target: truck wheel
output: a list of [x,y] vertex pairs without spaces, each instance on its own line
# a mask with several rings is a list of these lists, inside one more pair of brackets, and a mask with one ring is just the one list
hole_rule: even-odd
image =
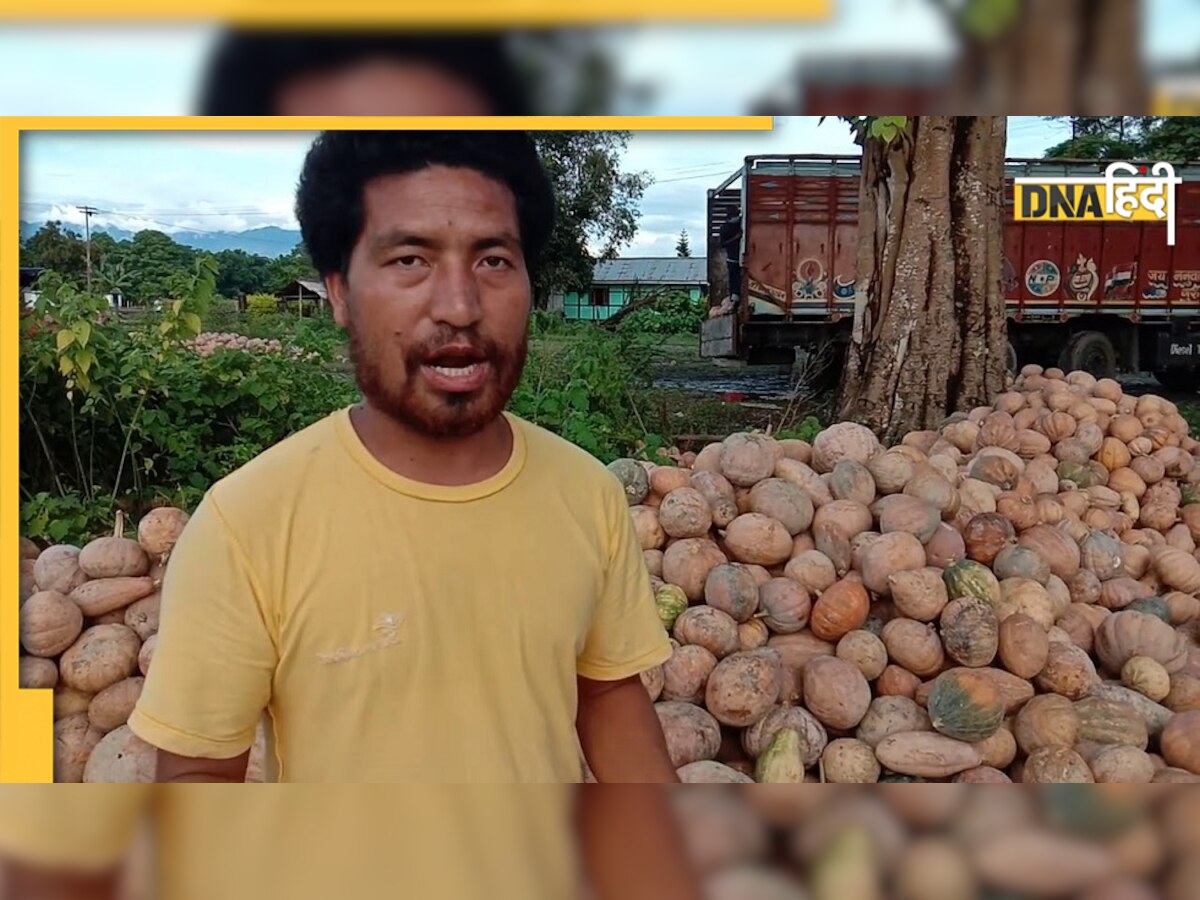
[[1104,333],[1095,331],[1080,332],[1071,338],[1060,357],[1060,366],[1065,372],[1078,371],[1085,371],[1097,378],[1116,378],[1116,351],[1110,339]]
[[1155,377],[1165,389],[1175,392],[1195,392],[1199,389],[1200,377],[1195,370],[1185,369],[1169,369],[1167,370],[1158,370],[1154,372]]
[[1016,378],[1019,370],[1018,355],[1015,347],[1011,341],[1008,341],[1006,345],[1006,359],[1008,372]]

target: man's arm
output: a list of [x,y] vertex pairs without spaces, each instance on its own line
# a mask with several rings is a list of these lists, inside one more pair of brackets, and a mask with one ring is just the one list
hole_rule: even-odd
[[680,828],[663,785],[680,781],[669,757],[661,725],[639,676],[611,682],[602,682],[580,677],[577,728],[586,760],[598,782],[618,782],[609,784],[583,785],[579,792],[578,823],[583,859],[596,900],[701,900],[700,880],[688,859]]
[[157,751],[156,772],[156,783],[241,783],[245,781],[250,754],[250,750],[232,759],[216,759],[198,758],[183,756],[160,749]]
[[278,659],[266,601],[267,591],[210,493],[192,516],[174,549],[164,581],[157,647],[142,690],[128,723],[134,734],[157,749],[156,782],[163,782],[235,783],[244,781],[249,751],[257,725],[270,702],[272,680]]
[[671,762],[660,720],[638,675],[610,682],[578,677],[578,696],[577,729],[584,755],[598,782],[629,783],[678,783],[679,779]]

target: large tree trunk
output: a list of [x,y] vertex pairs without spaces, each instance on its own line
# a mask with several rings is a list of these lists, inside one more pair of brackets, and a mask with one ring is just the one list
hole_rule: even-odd
[[1148,105],[1147,79],[1141,56],[1141,23],[1145,5],[1137,0],[1020,0],[1020,15],[1014,25],[995,38],[976,38],[959,28],[960,50],[950,109],[1002,110],[1008,113],[1106,115],[1143,111]]
[[923,117],[910,117],[904,136],[888,145],[875,138],[865,140],[860,201],[856,311],[839,402],[839,416],[867,424],[889,440],[896,441],[909,431],[935,427],[950,411],[977,406],[1004,388],[1006,349],[1004,303],[1001,291],[1001,241],[1005,123],[1004,117]]

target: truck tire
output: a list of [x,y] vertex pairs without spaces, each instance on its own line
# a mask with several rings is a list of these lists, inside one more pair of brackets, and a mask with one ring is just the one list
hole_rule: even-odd
[[1018,375],[1019,369],[1018,355],[1014,345],[1010,340],[1006,344],[1006,359],[1008,372],[1015,377]]
[[1066,373],[1073,371],[1085,371],[1097,378],[1115,378],[1117,370],[1116,365],[1116,350],[1108,336],[1099,331],[1086,331],[1073,336],[1064,349],[1059,360],[1059,366]]

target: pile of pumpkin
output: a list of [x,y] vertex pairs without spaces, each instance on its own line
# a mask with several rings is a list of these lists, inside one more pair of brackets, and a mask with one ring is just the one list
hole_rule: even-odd
[[1200,880],[1200,794],[1193,791],[1044,785],[1029,791],[971,789],[965,785],[942,783],[913,788],[888,784],[870,788],[851,785],[721,786],[702,791],[682,789],[675,794],[679,820],[692,856],[705,878],[709,900],[972,900],[976,898],[1067,898],[1085,900],[1194,900]]
[[1174,404],[1156,396],[1127,396],[1115,381],[1029,366],[992,405],[949,417],[938,430],[911,433],[889,450],[860,424],[836,423],[809,443],[741,432],[681,458],[679,467],[619,459],[610,467],[625,485],[631,514],[675,650],[669,661],[643,678],[657,708],[675,764],[684,782],[867,782],[903,780],[1040,783],[1200,781],[1200,448]]
[[[19,682],[22,687],[54,690],[54,776],[56,782],[153,782],[155,754],[126,724],[138,699],[154,653],[159,622],[160,589],[171,551],[188,520],[186,511],[164,506],[147,513],[137,525],[136,539],[125,537],[124,515],[118,513],[114,534],[93,540],[81,548],[63,543],[42,549],[26,538],[21,538],[19,637],[20,645]],[[261,733],[246,781],[262,781],[263,746]]]
[[[203,332],[193,339],[183,342],[183,346],[201,356],[207,357],[221,349],[255,353],[281,353],[285,350],[282,342],[277,339],[259,338],[252,338],[241,334],[229,332]],[[293,358],[318,359],[319,354],[294,347],[289,352]]]

